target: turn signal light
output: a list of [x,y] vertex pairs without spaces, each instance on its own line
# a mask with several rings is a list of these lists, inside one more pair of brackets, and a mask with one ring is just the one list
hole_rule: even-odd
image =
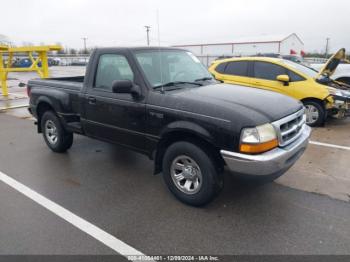
[[272,140],[267,142],[250,144],[248,143],[242,143],[240,146],[240,152],[244,153],[253,154],[262,153],[270,150],[277,147],[278,145],[278,140],[276,139]]

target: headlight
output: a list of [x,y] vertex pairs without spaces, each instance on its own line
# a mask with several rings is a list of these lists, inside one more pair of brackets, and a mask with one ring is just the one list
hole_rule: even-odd
[[343,93],[339,90],[335,88],[329,87],[328,90],[331,95],[339,96],[343,96]]
[[276,132],[274,128],[271,124],[266,124],[252,128],[243,128],[241,135],[240,148],[240,152],[245,153],[249,153],[253,154],[265,152],[274,148],[278,146],[278,141]]

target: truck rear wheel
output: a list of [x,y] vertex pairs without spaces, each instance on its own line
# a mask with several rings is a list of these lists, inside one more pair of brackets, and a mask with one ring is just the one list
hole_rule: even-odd
[[163,160],[163,177],[166,184],[169,189],[177,199],[187,204],[195,206],[201,206],[210,202],[223,187],[222,175],[217,170],[214,160],[199,147],[196,145],[189,142],[177,142],[169,146],[165,153]]
[[43,115],[41,119],[41,131],[42,129],[44,139],[47,145],[51,150],[55,152],[60,153],[67,151],[71,147],[73,143],[73,133],[66,131],[63,127],[59,119],[55,113],[51,111],[46,111]]

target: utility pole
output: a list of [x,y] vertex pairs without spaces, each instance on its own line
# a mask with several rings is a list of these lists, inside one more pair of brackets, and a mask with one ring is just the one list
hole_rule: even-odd
[[151,26],[145,26],[147,35],[147,44],[149,47],[150,44],[149,33]]
[[328,37],[327,36],[326,41],[325,56],[325,58],[327,58],[329,49],[329,42],[330,38]]
[[83,37],[81,38],[84,42],[84,53],[87,54],[87,47],[86,43],[88,38],[87,37]]

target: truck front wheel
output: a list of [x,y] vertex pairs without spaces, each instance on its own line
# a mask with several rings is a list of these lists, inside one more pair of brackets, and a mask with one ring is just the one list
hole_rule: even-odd
[[219,172],[215,165],[215,161],[198,146],[189,142],[183,142],[177,142],[169,146],[165,153],[163,160],[163,177],[166,185],[176,198],[187,204],[195,206],[201,206],[210,202],[222,188],[223,184],[222,176]]
[[51,150],[55,152],[60,153],[67,151],[72,145],[73,141],[73,133],[66,131],[63,127],[59,119],[54,112],[50,111],[46,111],[43,115],[41,119],[41,131],[42,129],[44,139],[47,145]]

